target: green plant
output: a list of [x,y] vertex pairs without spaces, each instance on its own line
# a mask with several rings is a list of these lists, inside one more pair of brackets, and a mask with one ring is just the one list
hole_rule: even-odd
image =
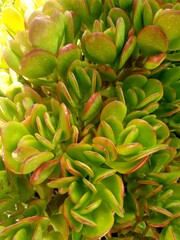
[[2,8],[2,22],[8,33],[1,42],[3,46],[1,61],[0,119],[1,139],[0,182],[0,239],[11,240],[31,239],[36,240],[48,240],[59,239],[64,240],[115,239],[154,239],[158,240],[180,239],[180,189],[179,180],[180,168],[179,164],[180,154],[180,65],[180,4],[176,1],[136,0],[66,0],[48,0],[44,2],[39,0],[30,12],[17,1],[10,7]]

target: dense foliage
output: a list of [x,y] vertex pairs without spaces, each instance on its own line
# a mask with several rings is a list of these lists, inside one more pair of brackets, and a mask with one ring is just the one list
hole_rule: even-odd
[[0,39],[2,47],[0,67],[0,130],[1,134],[0,183],[0,240],[58,240],[119,239],[138,240],[142,239],[153,240],[180,240],[180,187],[179,183],[180,167],[180,65],[180,5],[179,1],[136,0],[53,0],[28,2],[29,1],[1,1],[1,30]]

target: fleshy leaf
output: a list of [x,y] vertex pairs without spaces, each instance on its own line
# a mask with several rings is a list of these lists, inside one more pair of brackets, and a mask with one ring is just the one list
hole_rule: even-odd
[[168,42],[167,38],[165,34],[159,27],[152,25],[151,25],[142,29],[139,33],[137,38],[137,42],[140,49],[144,55],[148,57],[153,56],[157,54],[159,54],[163,52],[166,52],[168,48]]
[[100,154],[98,152],[90,151],[84,151],[84,155],[87,157],[90,164],[90,165],[94,166],[98,166],[104,163],[105,162],[105,158]]
[[80,49],[76,46],[78,45],[72,44],[67,44],[67,45],[61,48],[58,53],[58,64],[57,68],[59,73],[62,78],[64,78],[67,72],[69,67],[74,60],[79,59],[80,59],[81,54]]
[[92,214],[88,214],[82,215],[77,212],[79,211],[74,210],[73,208],[71,211],[72,216],[76,219],[76,220],[84,225],[87,225],[94,228],[94,227],[98,227],[97,226],[96,224],[93,220]]
[[131,36],[126,43],[123,48],[122,51],[120,58],[119,68],[122,68],[125,64],[132,54],[136,46],[136,43],[137,41],[135,36]]
[[68,140],[70,138],[71,134],[71,129],[69,116],[69,112],[65,104],[63,103],[62,103],[59,110],[59,115],[60,113],[59,119],[58,128],[62,130],[61,136],[61,140],[64,141]]
[[73,181],[70,185],[68,190],[69,196],[72,202],[76,204],[82,197],[85,193],[86,190],[81,183],[77,181]]
[[[139,134],[137,138],[136,137],[136,141],[140,143],[145,147],[150,147],[155,145],[157,140],[156,138],[156,134],[154,130],[150,124],[143,120],[137,119],[135,119],[130,122],[129,123],[127,126],[135,125],[139,130]],[[146,135],[143,134],[146,133]]]
[[68,240],[69,231],[69,227],[67,223],[67,222],[62,214],[55,214],[57,215],[52,215],[50,218],[51,223],[55,231],[60,232],[63,237],[62,239],[64,240]]
[[[111,211],[106,204],[102,203],[98,208],[93,211],[93,217],[94,221],[97,226],[98,227],[84,226],[82,231],[83,235],[89,239],[92,239],[99,238],[105,235],[111,228],[113,224],[114,220],[113,215]],[[103,215],[103,219],[102,217]],[[107,220],[108,218],[108,222]]]
[[13,121],[9,121],[3,126],[2,131],[2,142],[6,150],[11,151],[15,150],[15,147],[16,149],[18,143],[22,137],[28,134],[28,132],[27,130],[21,123]]
[[83,115],[84,120],[88,121],[88,122],[92,119],[96,117],[96,116],[99,112],[101,108],[102,104],[102,99],[101,94],[97,92],[92,95],[88,101],[85,106],[84,113],[84,117]]
[[49,223],[49,219],[47,217],[39,216],[32,216],[34,217],[30,217],[22,219],[16,223],[9,226],[5,228],[0,231],[0,238],[5,239],[5,237],[12,236],[19,230],[23,228],[27,228],[31,227],[31,229],[32,231],[34,227],[38,225],[36,224],[40,224],[44,232]]
[[105,120],[105,122],[107,118],[111,116],[113,116],[117,118],[118,120],[122,122],[124,119],[126,115],[127,110],[126,105],[122,102],[118,101],[114,101],[110,103],[105,106],[102,111],[100,117],[101,120]]
[[117,150],[118,154],[125,156],[127,156],[131,155],[136,154],[140,151],[143,150],[143,146],[139,143],[127,143],[129,144],[125,144],[117,146]]
[[38,152],[40,153],[33,154],[26,158],[23,162],[21,166],[21,169],[20,169],[23,174],[27,174],[33,171],[38,168],[41,164],[46,162],[50,160],[54,157],[54,154],[50,152]]
[[85,47],[88,54],[87,59],[89,55],[91,57],[89,58],[98,63],[111,63],[115,60],[116,54],[116,48],[113,42],[110,37],[109,37],[103,33],[99,32],[96,32],[91,34],[86,38],[85,43]]
[[117,156],[117,152],[115,146],[112,141],[104,137],[95,137],[93,140],[93,142],[94,144],[98,144],[106,148],[109,153],[109,159],[112,161],[116,160]]
[[72,144],[67,147],[66,152],[72,159],[77,159],[75,160],[81,161],[85,163],[86,163],[86,159],[84,154],[82,153],[85,151],[90,151],[92,150],[92,146],[89,144],[77,143],[79,144]]
[[[31,43],[33,47],[51,52],[52,54],[56,54],[57,50],[58,50],[61,39],[59,39],[59,37],[61,33],[62,30],[63,32],[64,25],[63,27],[63,23],[61,20],[61,31],[55,21],[53,21],[47,16],[40,15],[40,16],[35,17],[31,22],[30,26],[29,27],[29,38]],[[38,30],[41,29],[41,31]]]
[[[23,56],[22,61],[21,59],[20,69],[23,75],[28,78],[37,78],[44,77],[49,75],[54,71],[56,64],[56,58],[50,53],[46,51],[39,49],[34,49]],[[36,71],[33,70],[36,69]]]
[[6,62],[10,68],[11,68],[18,73],[20,72],[19,68],[20,64],[20,60],[18,56],[8,47],[5,46],[3,49],[3,55]]
[[155,56],[152,56],[147,59],[144,65],[145,69],[150,70],[151,70],[158,67],[163,61],[166,57],[166,54],[164,53],[162,53]]
[[51,161],[43,164],[34,171],[30,179],[30,181],[31,183],[36,185],[37,184],[41,184],[45,179],[49,177],[49,176],[53,171],[57,165],[57,163],[60,161],[57,159],[55,159]]
[[72,217],[71,213],[71,209],[75,206],[74,205],[71,201],[69,197],[67,198],[66,199],[63,205],[63,213],[68,224],[75,232],[79,232],[82,228],[82,226],[83,224],[76,220],[74,219],[76,218]]
[[75,176],[71,176],[73,177],[58,178],[48,183],[48,187],[53,188],[61,188],[68,187],[72,182],[77,180],[79,178]]
[[161,28],[166,35],[169,42],[169,46],[168,48],[173,51],[174,50],[179,50],[180,48],[180,40],[179,42],[180,34],[179,26],[180,24],[180,10],[165,9],[160,16],[156,19],[154,24]]

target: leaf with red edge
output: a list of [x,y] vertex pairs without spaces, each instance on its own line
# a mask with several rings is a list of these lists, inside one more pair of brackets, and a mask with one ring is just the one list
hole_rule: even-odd
[[31,155],[26,158],[21,165],[20,170],[22,174],[27,174],[32,172],[36,169],[42,164],[49,161],[50,160],[54,157],[54,154],[53,153],[44,151],[45,152],[39,152]]
[[138,160],[131,162],[127,162],[123,161],[119,162],[115,161],[114,162],[110,161],[106,162],[107,165],[112,168],[118,172],[122,174],[128,174],[132,173],[136,171],[140,168],[148,161],[149,157],[147,156],[145,157],[143,157]]
[[123,68],[123,67],[127,61],[131,56],[135,49],[137,41],[136,36],[132,35],[134,36],[129,37],[129,38],[125,44],[122,50],[121,57],[120,55],[119,67],[120,69]]
[[92,150],[92,146],[90,144],[82,143],[78,143],[76,144],[71,144],[67,147],[66,152],[66,154],[72,158],[73,159],[84,162],[84,163],[88,163],[86,161],[86,158],[83,152],[86,151],[90,151]]
[[101,203],[101,204],[98,208],[93,211],[93,217],[94,221],[97,226],[95,227],[87,226],[83,226],[82,233],[86,238],[91,239],[96,239],[100,238],[106,234],[112,227],[114,222],[114,218],[112,213],[108,206],[104,203]]
[[72,216],[71,211],[71,210],[74,206],[74,205],[71,201],[69,197],[67,198],[66,199],[63,205],[63,213],[68,224],[72,229],[73,230],[76,232],[79,232],[82,228],[83,224],[78,221]]
[[84,151],[84,154],[87,158],[90,164],[90,165],[95,166],[95,167],[100,165],[104,163],[106,160],[102,155],[97,152],[93,151]]
[[89,213],[90,214],[86,214],[84,215],[80,213],[76,210],[72,209],[71,212],[72,215],[76,220],[84,225],[87,225],[93,227],[97,227],[96,223],[93,221],[93,214]]
[[167,216],[163,214],[159,213],[154,213],[150,215],[146,222],[148,223],[146,224],[152,227],[164,227],[170,223],[171,220],[172,219]]
[[110,37],[103,33],[99,32],[93,32],[95,33],[91,33],[85,40],[85,45],[86,51],[88,55],[86,57],[98,63],[111,63],[115,60],[116,56],[116,49],[115,45]]
[[165,9],[156,19],[154,23],[156,25],[163,30],[163,31],[166,35],[169,42],[169,46],[168,49],[172,51],[175,50],[179,50],[180,46],[180,40],[179,42],[180,35],[180,31],[179,27],[180,23],[180,10]]
[[123,156],[128,156],[137,154],[139,152],[144,149],[142,145],[143,144],[141,144],[137,142],[133,143],[130,143],[124,144],[117,146],[117,150],[118,154],[122,155]]
[[111,176],[115,174],[116,170],[107,168],[103,168],[100,167],[96,168],[95,167],[94,172],[95,176],[93,180],[93,182],[97,182],[102,181],[102,180]]
[[5,239],[7,237],[11,236],[13,237],[15,233],[19,230],[23,228],[31,228],[31,230],[34,230],[38,224],[40,224],[42,228],[43,232],[46,229],[49,223],[49,218],[42,216],[35,216],[26,218],[20,220],[16,223],[6,227],[4,229],[0,230],[0,239]]
[[[127,126],[131,126],[135,125],[139,130],[139,134],[137,138],[136,137],[136,142],[140,143],[141,144],[145,147],[152,147],[156,144],[157,140],[156,137],[156,133],[152,126],[148,123],[145,121],[141,119],[135,119],[130,122],[129,122]],[[147,134],[144,134],[145,133]]]
[[69,176],[71,177],[66,177],[58,178],[54,180],[53,180],[47,184],[49,186],[47,187],[54,188],[62,188],[67,187],[73,182],[79,179],[77,178],[79,177],[73,176]]
[[[56,64],[57,60],[56,60],[55,56],[48,52],[44,50],[38,49],[34,49],[25,54],[22,59],[20,65],[20,70],[23,76],[24,76],[30,79],[44,77],[49,75],[54,71]],[[34,70],[35,68],[36,70],[36,71]],[[35,83],[35,82],[36,81],[32,82]]]
[[100,117],[101,120],[105,120],[106,122],[106,119],[112,116],[116,117],[121,123],[124,119],[126,115],[127,109],[126,105],[122,102],[118,101],[114,101],[110,103],[105,106],[102,111]]
[[95,118],[100,111],[102,104],[102,98],[100,93],[98,92],[96,93],[94,93],[89,99],[86,104],[84,109],[84,113],[83,118],[84,120],[89,122],[91,120]]
[[98,136],[94,138],[93,137],[93,142],[94,144],[98,144],[106,148],[109,154],[109,158],[111,161],[115,161],[117,157],[117,151],[115,146],[112,141],[107,138]]
[[59,110],[59,122],[57,128],[57,129],[61,129],[62,131],[61,135],[61,139],[62,141],[66,141],[70,138],[71,134],[71,129],[70,118],[69,116],[70,114],[68,109],[64,103],[62,103]]
[[153,56],[149,57],[146,61],[144,65],[145,69],[150,70],[157,68],[164,60],[166,57],[166,53],[160,53],[160,54]]
[[156,206],[148,206],[149,209],[156,212],[160,213],[171,218],[173,217],[173,214],[169,211],[163,208]]
[[[52,54],[56,54],[57,51],[59,47],[60,42],[61,38],[60,40],[59,38],[64,27],[63,25],[63,21],[61,21],[61,31],[60,31],[59,27],[49,16],[37,15],[31,22],[29,28],[29,38],[31,43],[33,47],[51,52]],[[38,30],[41,29],[41,31]]]
[[71,43],[64,46],[59,50],[58,55],[58,62],[57,69],[61,77],[64,78],[66,75],[69,67],[74,60],[79,59],[80,59],[81,55],[81,51],[80,50],[77,46],[77,45]]
[[137,42],[140,50],[143,54],[143,55],[148,57],[156,55],[167,51],[168,47],[168,40],[164,32],[159,27],[152,25],[145,27],[139,32],[137,39]]
[[35,185],[40,184],[46,179],[49,177],[49,176],[53,171],[57,165],[59,161],[59,159],[54,159],[54,160],[47,162],[43,164],[34,171],[30,179],[30,182]]

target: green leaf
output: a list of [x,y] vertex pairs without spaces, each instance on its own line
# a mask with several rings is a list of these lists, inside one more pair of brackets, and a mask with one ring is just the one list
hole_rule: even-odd
[[145,147],[151,147],[155,145],[157,140],[156,138],[156,134],[154,130],[150,124],[143,120],[139,119],[135,119],[130,122],[129,122],[127,126],[130,126],[135,125],[139,130],[139,134],[137,138],[136,139],[137,142],[141,144]]
[[92,150],[92,146],[89,144],[82,143],[78,143],[76,144],[71,144],[67,147],[66,151],[67,155],[71,157],[73,159],[84,162],[84,163],[88,163],[86,161],[86,159],[83,152],[86,151],[90,151]]
[[[20,66],[21,73],[26,77],[31,79],[36,78],[44,77],[49,75],[54,71],[56,64],[57,61],[55,57],[50,53],[44,50],[39,49],[35,49],[31,51],[30,51],[24,55],[21,61]],[[33,70],[36,69],[36,71]]]
[[145,69],[150,70],[157,68],[164,60],[166,58],[166,54],[164,53],[162,53],[155,56],[152,56],[147,59],[144,65]]
[[173,51],[174,50],[179,50],[180,48],[180,32],[179,28],[180,22],[180,10],[165,9],[158,17],[157,17],[154,23],[156,25],[163,30],[163,31],[166,35],[169,42],[169,46],[168,49]]
[[116,49],[115,45],[111,39],[111,38],[104,34],[105,33],[98,32],[97,32],[90,34],[85,40],[85,46],[88,56],[85,56],[88,58],[98,63],[111,63],[115,60],[116,56]]
[[102,136],[107,138],[111,140],[114,144],[116,143],[115,140],[114,132],[113,131],[109,124],[105,121],[103,121],[105,120],[101,121],[98,127],[97,132],[97,136]]
[[134,0],[133,3],[133,10],[132,15],[133,19],[133,23],[135,30],[136,34],[137,33],[142,29],[142,23],[143,25],[142,19],[143,21],[142,17],[143,9],[143,1],[141,0]]
[[81,55],[81,51],[80,50],[77,46],[77,45],[71,43],[64,46],[59,50],[57,60],[58,58],[58,63],[57,68],[60,75],[63,79],[66,76],[68,69],[71,64],[74,60],[80,59]]
[[70,117],[69,116],[70,114],[65,104],[63,103],[62,103],[59,110],[59,121],[57,129],[61,129],[62,130],[61,137],[61,141],[66,141],[70,138],[71,134],[71,133]]
[[114,7],[116,8],[111,8],[108,14],[108,15],[112,20],[114,24],[115,25],[116,25],[118,18],[122,17],[124,21],[125,25],[125,37],[127,37],[128,33],[131,28],[131,26],[132,24],[130,19],[126,11],[125,12],[122,8],[118,8]]
[[143,54],[143,55],[148,57],[156,55],[167,51],[168,47],[168,40],[164,32],[158,27],[154,25],[150,25],[142,29],[139,33],[137,38],[137,42],[140,50]]
[[21,123],[13,121],[10,121],[5,124],[4,125],[2,129],[2,142],[4,146],[5,149],[12,152],[12,151],[16,149],[18,143],[22,137],[28,134],[28,132],[27,130]]
[[74,205],[71,201],[69,197],[64,201],[63,208],[63,213],[68,224],[71,228],[73,231],[78,232],[82,229],[83,224],[78,221],[72,216],[71,211],[71,210],[74,206]]
[[76,219],[76,220],[84,225],[87,225],[91,227],[97,227],[96,223],[93,221],[93,217],[91,213],[89,214],[81,215],[83,214],[78,213],[78,211],[73,209],[71,211],[72,216]]
[[85,193],[86,191],[85,187],[79,182],[77,181],[73,181],[70,185],[68,190],[69,196],[72,202],[76,204],[76,203],[80,202],[79,201]]
[[14,234],[13,240],[23,240],[24,238],[28,239],[28,237],[27,230],[25,228],[21,228],[23,229],[18,230],[15,235]]
[[125,36],[125,22],[123,18],[122,17],[118,18],[118,19],[116,23],[116,43],[117,55],[122,49],[124,44]]
[[46,179],[49,177],[49,176],[53,171],[57,165],[59,161],[58,159],[53,159],[55,160],[52,160],[48,162],[43,164],[34,171],[30,179],[30,182],[35,185],[40,184]]
[[36,169],[42,164],[50,160],[54,157],[54,154],[53,153],[44,151],[45,152],[39,152],[31,155],[25,159],[21,165],[21,166],[20,170],[22,174],[27,174],[32,172]]
[[125,44],[122,50],[121,56],[120,57],[119,68],[121,69],[125,64],[130,57],[134,51],[136,46],[136,43],[137,41],[135,36],[133,36],[129,37],[129,38]]
[[100,120],[105,120],[112,116],[116,118],[121,122],[123,121],[126,115],[127,110],[126,105],[122,102],[118,101],[114,101],[110,103],[105,106],[102,111],[100,116]]
[[73,176],[69,177],[66,177],[58,178],[54,180],[53,180],[47,184],[49,186],[47,187],[54,188],[62,188],[67,187],[73,182],[79,179],[77,178],[79,177]]
[[9,67],[12,68],[15,72],[20,73],[19,66],[20,68],[20,59],[10,48],[5,46],[3,49],[3,55],[6,62]]
[[117,151],[115,146],[112,141],[107,138],[99,136],[98,138],[98,136],[93,138],[93,143],[96,144],[100,145],[107,149],[107,150],[109,154],[109,158],[111,161],[115,161],[117,157]]
[[167,226],[169,227],[165,227],[162,231],[161,235],[160,236],[160,240],[167,240],[172,239],[173,240],[177,240],[176,236],[173,230],[174,230],[172,226]]
[[100,111],[100,110],[102,106],[102,98],[100,93],[98,92],[96,93],[94,93],[87,102],[84,109],[84,113],[83,118],[84,120],[89,122],[91,120],[95,118]]
[[[59,27],[54,20],[53,22],[52,19],[48,16],[39,15],[32,20],[29,27],[29,39],[31,43],[34,48],[41,49],[53,53],[51,54],[56,54],[59,47],[60,41],[58,41],[62,39],[59,39],[61,32],[64,28],[63,23],[63,21],[61,21],[61,29],[59,29]],[[41,29],[41,31],[38,30]]]
[[133,143],[129,143],[117,146],[117,150],[118,154],[122,155],[123,156],[128,156],[137,154],[139,151],[143,150],[143,146],[139,143],[135,143],[137,142]]
[[49,223],[49,219],[47,217],[41,216],[35,216],[26,218],[20,220],[16,223],[6,227],[0,231],[0,237],[1,239],[5,239],[5,237],[11,236],[13,237],[15,233],[19,230],[23,228],[31,228],[31,230],[39,224],[40,224],[43,230],[44,231],[47,227]]
[[84,151],[85,158],[86,156],[91,166],[96,166],[94,167],[98,166],[97,167],[102,164],[106,161],[104,157],[100,154],[98,152],[90,151]]
[[[114,220],[113,215],[111,211],[105,203],[102,203],[98,208],[93,211],[93,218],[96,225],[96,227],[86,226],[83,227],[82,232],[82,233],[86,238],[91,239],[100,238],[103,236],[112,228]],[[107,220],[108,218],[108,222]]]
[[64,240],[67,240],[69,235],[69,227],[67,222],[62,214],[55,214],[57,215],[52,215],[50,218],[51,223],[55,231],[60,232],[63,237]]

